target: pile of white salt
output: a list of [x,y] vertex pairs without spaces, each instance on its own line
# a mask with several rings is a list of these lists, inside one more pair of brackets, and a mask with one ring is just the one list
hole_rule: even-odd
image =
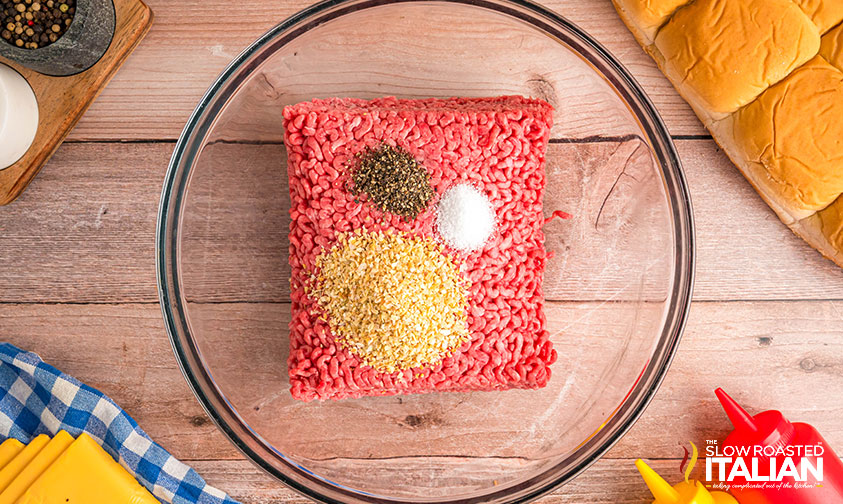
[[438,205],[437,226],[439,232],[446,242],[453,248],[466,251],[481,249],[495,229],[495,214],[490,201],[480,190],[467,183],[460,183],[449,188],[443,195]]

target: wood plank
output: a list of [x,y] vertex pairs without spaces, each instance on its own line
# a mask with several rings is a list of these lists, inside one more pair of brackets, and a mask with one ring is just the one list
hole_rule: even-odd
[[[814,424],[833,447],[843,446],[843,426],[838,421],[843,411],[843,303],[839,301],[798,301],[794,302],[707,302],[694,304],[683,343],[666,380],[652,404],[629,434],[610,452],[610,457],[632,458],[640,456],[663,458],[681,457],[688,440],[702,445],[706,439],[721,439],[729,427],[711,391],[721,385],[750,410],[780,408],[790,419]],[[156,305],[26,305],[0,304],[0,323],[9,342],[41,354],[45,360],[112,396],[159,442],[182,459],[235,459],[239,454],[208,421],[177,369]],[[245,353],[254,379],[264,383],[253,398],[244,392],[242,404],[254,404],[270,382],[284,379],[283,354],[284,309],[280,305],[228,304],[208,308],[217,312],[205,316],[207,327],[218,327],[220,336],[241,334],[225,346],[225,351]],[[396,398],[385,401],[385,416],[377,420],[390,441],[377,444],[383,455],[416,438],[440,439],[443,446],[455,449],[472,434],[462,430],[453,409],[432,410],[423,396],[414,396],[399,404]],[[561,357],[557,367],[601,359],[624,341],[616,335],[624,328],[587,304],[565,304],[553,309],[550,323],[570,325],[556,340]],[[491,422],[477,424],[494,440],[519,435]],[[259,407],[271,414],[274,396],[267,393],[268,401]],[[309,454],[318,459],[318,451],[337,453],[323,444]],[[220,374],[244,373],[246,369],[231,366]],[[563,381],[566,371],[557,372],[557,385]],[[582,392],[570,387],[572,401]],[[588,389],[583,375],[575,380]],[[327,425],[313,416],[314,426]],[[300,419],[304,409],[293,410]],[[499,403],[505,412],[508,400]]]
[[[157,302],[154,259],[154,235],[160,187],[173,144],[104,144],[65,144],[20,200],[0,210],[0,302]],[[698,261],[695,296],[702,300],[751,299],[820,299],[838,296],[843,290],[843,273],[786,229],[710,140],[682,140],[677,142],[695,205]],[[196,271],[191,285],[200,292],[215,293],[217,300],[286,300],[286,275],[284,198],[273,199],[275,194],[284,194],[284,178],[277,169],[283,152],[280,146],[246,146],[249,152],[234,150],[235,158],[220,158],[216,167],[225,182],[210,193],[195,188],[196,203],[213,204],[207,234],[196,238],[216,242],[206,250],[209,272]],[[548,285],[559,292],[593,297],[617,291],[624,283],[623,272],[604,270],[604,281],[594,282],[591,245],[576,235],[588,221],[589,213],[562,205],[582,220],[550,223],[548,229],[556,228],[558,254],[549,264]],[[554,144],[548,170],[560,195],[578,201],[591,201],[577,192],[611,183],[631,152],[605,141],[594,144]],[[563,183],[581,176],[576,168],[604,164],[598,171],[604,179],[599,184]],[[569,245],[574,252],[561,253]],[[621,184],[628,191],[636,186]]]
[[[652,497],[635,468],[632,460],[620,459],[602,459],[594,464],[585,472],[568,484],[537,501],[543,504],[580,504],[586,502],[596,504],[638,504],[649,501]],[[304,504],[310,501],[277,482],[247,461],[201,461],[187,461],[205,477],[209,483],[229,492],[231,496],[245,504],[268,504],[272,503],[293,504]],[[647,459],[647,463],[674,484],[681,479],[679,464],[682,460]]]
[[[280,4],[253,0],[241,1],[236,23],[232,21],[228,4],[221,0],[170,2],[154,0],[149,2],[156,16],[156,22],[148,37],[70,135],[72,139],[173,139],[178,136],[187,118],[204,92],[230,60],[270,27],[310,4],[309,0],[297,0]],[[546,6],[580,25],[617,56],[640,82],[664,118],[671,132],[678,135],[705,134],[704,129],[691,111],[636,43],[615,12],[609,0],[586,2],[579,0],[548,0]],[[522,86],[535,76],[529,75],[502,76],[496,88],[518,90],[504,82],[512,82]],[[500,50],[490,52],[512,61],[513,44],[503,40]],[[385,93],[402,88],[386,86],[402,84],[384,77]],[[460,88],[448,93],[460,94],[466,84],[459,82]]]
[[154,261],[154,235],[160,189],[171,145],[64,144],[27,191],[13,204],[0,208],[0,257],[4,266],[0,275],[0,301],[10,302],[45,301],[74,302],[109,302],[129,300],[152,302],[157,300]]

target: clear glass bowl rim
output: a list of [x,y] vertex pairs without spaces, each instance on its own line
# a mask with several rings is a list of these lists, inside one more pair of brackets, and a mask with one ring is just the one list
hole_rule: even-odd
[[601,45],[572,22],[537,4],[524,0],[325,0],[300,11],[272,28],[250,45],[227,66],[206,92],[187,122],[176,144],[166,174],[159,207],[156,235],[156,267],[159,296],[166,329],[182,373],[206,413],[236,448],[260,468],[294,490],[316,501],[330,503],[354,502],[391,504],[417,502],[380,497],[333,484],[311,473],[269,446],[235,412],[204,366],[200,352],[190,332],[180,293],[178,262],[181,208],[191,169],[217,116],[245,78],[267,57],[290,40],[327,20],[376,6],[409,3],[457,4],[489,9],[516,18],[556,37],[597,69],[627,102],[636,117],[659,164],[669,202],[675,240],[673,287],[661,336],[652,357],[622,403],[605,423],[571,455],[530,479],[512,486],[504,486],[481,496],[434,501],[453,504],[472,504],[480,502],[529,502],[568,482],[594,463],[626,433],[645,410],[657,391],[672,361],[685,326],[693,291],[695,256],[693,211],[687,185],[675,147],[665,125],[644,91],[622,64]]

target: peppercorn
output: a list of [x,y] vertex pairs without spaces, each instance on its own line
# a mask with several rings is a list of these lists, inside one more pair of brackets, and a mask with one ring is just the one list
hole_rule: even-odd
[[[57,41],[66,31],[71,24],[75,13],[75,0],[66,0],[59,2],[52,0],[0,0],[0,31],[4,27],[9,33],[9,38],[3,37],[10,44],[28,49],[36,49]],[[16,43],[18,39],[22,40],[21,44]]]

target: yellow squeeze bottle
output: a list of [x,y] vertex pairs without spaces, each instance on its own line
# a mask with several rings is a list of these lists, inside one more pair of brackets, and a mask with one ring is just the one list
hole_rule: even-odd
[[9,438],[0,445],[0,470],[4,467],[23,449],[24,445],[18,440],[13,438]]
[[46,435],[42,434],[31,440],[29,444],[24,447],[7,465],[0,470],[0,491],[4,490],[11,482],[29,463],[51,439]]
[[711,492],[700,482],[693,480],[686,480],[672,486],[662,478],[642,460],[638,459],[635,464],[648,487],[655,498],[652,504],[739,504],[736,499],[726,492],[715,491]]
[[11,482],[0,494],[0,504],[13,504],[30,486],[70,445],[75,440],[67,432],[62,430],[56,434],[53,438]]

